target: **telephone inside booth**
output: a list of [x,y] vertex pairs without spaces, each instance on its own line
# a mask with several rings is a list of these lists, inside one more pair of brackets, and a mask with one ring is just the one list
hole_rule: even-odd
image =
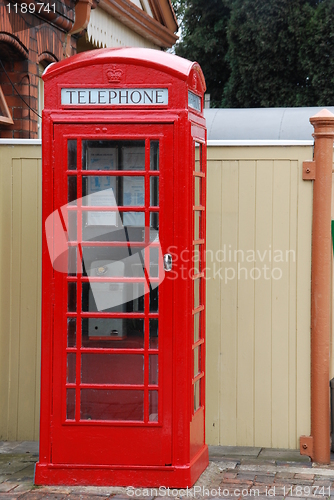
[[[117,141],[87,140],[82,143],[82,159],[83,169],[105,172],[100,176],[83,176],[82,185],[83,204],[97,207],[110,206],[121,207],[127,205],[135,208],[127,213],[119,212],[88,211],[83,214],[82,229],[83,241],[96,241],[128,243],[128,246],[88,246],[83,248],[83,276],[105,278],[112,277],[129,278],[144,277],[145,265],[143,247],[139,247],[133,242],[145,242],[145,213],[136,209],[144,206],[145,192],[144,177],[136,174],[145,170],[145,141]],[[90,283],[90,287],[85,287],[83,294],[83,311],[113,313],[142,313],[144,309],[144,287],[142,283]],[[104,341],[131,339],[141,345],[143,340],[140,325],[135,321],[130,322],[121,318],[110,318],[104,319],[93,317],[87,319],[83,332],[83,344],[97,345]],[[152,177],[150,185],[150,206],[159,206],[159,177]],[[159,240],[159,214],[152,212],[150,222],[150,242]],[[150,162],[153,170],[158,170],[159,160],[159,141],[151,141]],[[151,248],[150,276],[158,278],[159,252],[157,248]],[[158,289],[154,290],[149,283],[152,305],[158,302]],[[114,171],[131,173],[135,171],[136,175],[125,175],[111,176],[107,174]]]

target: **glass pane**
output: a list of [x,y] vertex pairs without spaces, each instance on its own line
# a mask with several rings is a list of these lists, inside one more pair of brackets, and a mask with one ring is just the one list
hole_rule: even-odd
[[144,312],[144,283],[130,283],[108,282],[101,283],[93,282],[82,284],[82,311],[87,312],[95,312],[99,311],[108,312]]
[[72,205],[76,205],[77,195],[77,177],[75,176],[68,176],[68,203],[72,203]]
[[120,176],[116,177],[106,176],[84,176],[82,180],[82,187],[83,197],[82,204],[85,206],[108,206],[112,207],[117,206],[145,206],[145,194],[144,177],[136,176]]
[[144,320],[135,318],[128,319],[120,318],[84,318],[82,321],[82,347],[101,348],[140,349],[144,349]]
[[201,262],[201,255],[200,253],[201,249],[201,245],[196,245],[194,246],[193,259],[193,268],[194,274],[197,274],[201,272],[201,267],[202,269]]
[[77,168],[77,140],[75,139],[73,140],[68,140],[68,170],[76,170]]
[[68,275],[71,276],[76,276],[77,272],[77,248],[73,246],[69,246],[68,249]]
[[198,347],[194,349],[194,377],[196,377],[201,371],[201,346],[198,346]]
[[201,220],[202,212],[200,211],[194,211],[194,239],[197,240],[201,238],[202,237],[201,224]]
[[201,337],[201,312],[194,314],[194,342],[197,342]]
[[194,185],[195,191],[195,197],[194,195],[195,201],[195,206],[197,206],[201,205],[201,181],[202,181],[201,177],[195,177],[194,179],[195,183],[195,187]]
[[123,163],[123,170],[145,170],[145,141],[129,141],[122,145],[121,151]]
[[82,170],[119,170],[118,153],[118,143],[115,141],[102,141],[94,140],[88,141],[84,140],[86,141],[82,141]]
[[197,278],[199,279],[194,280],[194,309],[196,309],[201,303],[201,295],[200,291],[201,285],[201,278]]
[[152,349],[158,349],[158,319],[150,319],[149,322],[149,348]]
[[154,212],[150,214],[150,242],[159,242],[159,213],[155,212]]
[[112,211],[82,211],[82,224],[83,240],[110,241],[117,241],[117,237],[121,237],[121,241],[125,241],[125,236],[121,221],[117,210]]
[[149,259],[150,271],[149,275],[153,278],[158,278],[159,276],[159,248],[157,247],[152,247],[154,248],[150,248],[150,255]]
[[70,347],[76,347],[76,319],[74,318],[68,318],[67,321],[67,346]]
[[76,353],[68,353],[67,356],[67,383],[75,383],[76,379]]
[[150,206],[159,206],[159,177],[151,177],[150,180]]
[[69,241],[76,241],[77,239],[77,212],[75,211],[70,211],[69,209],[68,214],[68,237]]
[[108,420],[143,421],[144,417],[144,391],[134,390],[108,390],[86,389],[81,389],[81,414],[80,416],[82,420]]
[[134,176],[124,176],[119,178],[119,190],[122,191],[122,196],[119,196],[118,203],[119,206],[145,206],[145,194],[144,177]]
[[118,354],[108,354],[86,353],[81,355],[81,382],[89,384],[132,384],[136,385],[143,384],[144,380],[144,355]]
[[157,422],[158,420],[158,391],[149,391],[149,421],[152,422]]
[[87,141],[82,141],[82,168],[85,170],[102,170],[106,171],[125,170],[145,170],[145,141],[124,141],[91,140]]
[[114,277],[118,276],[123,277],[140,277],[144,278],[144,255],[145,251],[143,247],[137,247],[133,245],[125,247],[117,247],[97,246],[83,247],[83,261],[84,265],[83,274],[85,276],[108,277]]
[[74,420],[75,418],[75,396],[76,390],[74,389],[67,389],[66,394],[66,418],[69,420]]
[[202,170],[201,166],[202,167],[202,145],[199,143],[195,143],[195,170],[196,172],[200,172]]
[[195,412],[200,408],[201,404],[201,379],[197,381],[196,381],[194,385],[194,412]]
[[126,242],[143,242],[145,234],[144,228],[145,222],[145,216],[144,212],[132,212],[128,211],[119,213],[116,211],[84,211],[82,219],[82,237],[83,241],[103,241]]
[[159,141],[151,141],[150,146],[150,170],[159,170]]
[[120,213],[121,219],[123,223],[124,226],[134,226],[144,227],[145,223],[145,216],[144,212],[135,212],[125,211]]
[[76,283],[74,282],[69,282],[68,285],[68,311],[71,312],[76,312],[77,294],[76,287]]
[[149,356],[149,384],[152,385],[157,385],[158,383],[158,354],[154,354]]
[[105,176],[83,176],[82,179],[82,196],[83,194],[82,203],[83,206],[98,206],[113,207],[117,206],[117,177]]
[[154,285],[156,285],[157,284],[152,284],[152,286],[150,290],[150,301],[149,299],[150,306],[149,308],[150,312],[158,312],[158,291],[159,287]]

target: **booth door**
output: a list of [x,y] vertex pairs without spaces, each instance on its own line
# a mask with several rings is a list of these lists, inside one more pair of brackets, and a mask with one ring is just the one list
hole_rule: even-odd
[[[173,125],[107,125],[95,126],[54,125],[54,205],[52,237],[54,279],[55,283],[53,348],[52,450],[52,463],[117,465],[171,465],[172,399],[172,335],[173,295],[171,273],[164,271],[163,257],[173,243]],[[51,231],[47,220],[46,231]]]

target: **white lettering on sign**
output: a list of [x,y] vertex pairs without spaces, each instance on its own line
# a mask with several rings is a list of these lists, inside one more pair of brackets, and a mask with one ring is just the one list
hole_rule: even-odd
[[73,105],[86,106],[99,105],[103,106],[110,105],[142,105],[146,106],[159,105],[168,105],[168,88],[120,88],[116,89],[94,88],[61,88],[61,105]]

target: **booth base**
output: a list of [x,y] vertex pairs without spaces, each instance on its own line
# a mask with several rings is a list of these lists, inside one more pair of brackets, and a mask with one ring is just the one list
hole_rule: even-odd
[[127,486],[159,488],[160,486],[174,488],[181,488],[192,487],[209,463],[208,452],[208,448],[206,445],[194,458],[189,465],[181,466],[112,466],[100,465],[54,464],[48,464],[37,462],[35,470],[35,476],[34,481],[36,485],[57,485],[80,486]]

